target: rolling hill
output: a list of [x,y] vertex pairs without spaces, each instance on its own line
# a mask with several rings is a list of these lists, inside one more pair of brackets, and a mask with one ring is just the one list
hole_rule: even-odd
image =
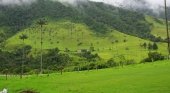
[[[147,57],[148,50],[140,46],[141,44],[146,43],[152,42],[147,40],[146,40],[135,37],[130,35],[124,34],[116,30],[110,28],[109,30],[110,32],[106,34],[102,34],[94,33],[94,31],[89,29],[88,25],[78,23],[74,23],[68,20],[61,20],[59,21],[50,21],[47,26],[45,24],[43,35],[43,49],[49,49],[56,48],[56,47],[63,51],[67,48],[68,49],[72,52],[76,52],[79,50],[85,49],[89,50],[92,45],[94,48],[94,53],[98,53],[100,57],[107,60],[118,55],[124,55],[129,59],[134,59],[139,62],[143,58]],[[6,41],[6,49],[11,50],[16,48],[21,45],[22,45],[22,40],[18,38],[20,35],[25,34],[28,36],[28,39],[24,41],[26,45],[31,45],[33,48],[33,50],[40,50],[40,30],[37,25],[37,27],[25,29],[26,30],[21,31]],[[159,52],[166,54],[166,44],[162,43],[158,43],[159,47],[158,53]]]

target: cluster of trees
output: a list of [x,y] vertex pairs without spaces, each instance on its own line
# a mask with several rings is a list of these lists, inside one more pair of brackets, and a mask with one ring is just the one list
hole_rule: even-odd
[[[125,65],[129,65],[136,64],[136,63],[133,59],[129,59],[131,60],[125,58],[123,55],[119,55],[118,57],[118,61],[117,58],[112,58],[108,60],[105,62],[103,61],[105,60],[100,59],[97,61],[93,61],[83,65],[79,66],[75,66],[74,70],[76,71],[79,70],[79,71],[82,70],[86,70],[101,69],[115,67],[124,67]],[[101,62],[102,61],[104,62]]]
[[141,46],[145,48],[145,49],[152,50],[158,50],[159,47],[158,46],[154,41],[153,45],[152,43],[148,43],[148,45],[146,42],[141,45]]
[[154,62],[160,60],[164,60],[165,58],[161,53],[155,52],[149,52],[148,55],[148,57],[142,60],[141,63],[150,62]]
[[[0,64],[1,62],[0,69],[0,73],[4,73],[5,74],[8,70],[8,73],[18,74],[29,73],[39,73],[40,69],[39,59],[40,55],[39,55],[36,57],[35,57],[30,53],[31,51],[31,46],[27,46],[29,45],[18,48],[14,51],[10,52],[4,51],[0,51]],[[63,69],[68,65],[71,60],[71,58],[70,56],[66,54],[60,53],[58,48],[54,49],[52,49],[48,50],[48,53],[44,54],[43,55],[44,61],[43,68],[45,69],[44,72],[44,73],[48,70],[57,71],[61,71],[62,74]],[[24,53],[25,55],[23,60],[23,49],[25,50]],[[23,72],[22,70],[23,68]]]
[[25,50],[25,56],[24,61],[23,63],[28,66],[25,67],[24,73],[25,72],[27,72],[29,67],[29,65],[31,65],[29,62],[30,59],[32,59],[31,56],[27,55],[30,53],[31,49],[31,47],[29,46],[24,46],[20,48],[19,48],[14,51],[10,52],[6,51],[0,51],[0,64],[1,62],[0,68],[0,72],[1,72],[3,73],[5,69],[5,72],[14,73],[18,74],[21,73],[23,57],[23,47]]
[[85,49],[83,50],[80,51],[82,52],[78,53],[78,57],[79,56],[86,59],[88,62],[95,62],[101,58],[97,55],[99,54],[93,54],[89,51]]
[[60,50],[57,48],[53,49],[48,50],[48,53],[43,56],[44,60],[43,65],[44,67],[42,68],[49,70],[56,71],[60,71],[62,75],[62,73],[64,68],[70,64],[72,60],[72,59],[68,54],[60,53]]
[[[0,69],[0,73],[7,74],[20,74],[22,79],[22,75],[25,74],[39,74],[40,70],[41,70],[39,62],[40,60],[41,54],[37,55],[36,56],[31,54],[32,49],[31,46],[25,45],[23,45],[14,51],[10,52],[4,51],[0,51],[0,64],[1,62]],[[43,53],[43,73],[48,73],[56,71],[60,71],[62,75],[64,69],[67,67],[74,66],[76,65],[74,64],[73,64],[75,60],[71,57],[70,58],[69,53],[61,53],[59,49],[57,48],[53,49],[43,50],[47,52],[45,53]],[[94,64],[96,64],[102,59],[97,55],[99,54],[93,54],[89,51],[85,50],[80,53],[77,54],[81,60],[78,61],[81,61],[77,64],[83,64],[84,61],[85,63],[85,65],[78,69],[84,70],[88,70],[96,68]],[[96,67],[101,69],[102,67],[103,66],[99,65]]]
[[0,33],[0,43],[4,42],[5,38],[6,38],[5,33],[1,32]]
[[136,62],[132,59],[128,60],[130,59],[127,59],[122,55],[119,56],[119,61],[115,61],[114,58],[109,59],[106,64],[107,64],[108,67],[114,67],[119,66],[123,67],[125,65],[129,65],[136,64]]

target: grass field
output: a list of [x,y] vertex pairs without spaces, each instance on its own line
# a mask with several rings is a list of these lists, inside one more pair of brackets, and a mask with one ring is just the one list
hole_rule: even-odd
[[33,76],[24,77],[22,80],[17,77],[12,77],[12,76],[7,80],[5,80],[5,77],[1,76],[0,79],[0,89],[7,88],[9,91],[9,93],[18,93],[18,91],[25,89],[33,89],[40,92],[41,93],[170,93],[170,72],[169,67],[170,69],[170,61],[161,61],[163,62],[158,62],[143,64],[133,65],[127,66],[123,68],[114,68],[99,70],[88,71],[78,72],[66,72],[62,75],[56,73],[52,74],[51,73],[49,77],[46,76],[48,75],[39,76],[39,77],[32,75]]
[[[137,62],[141,61],[143,58],[147,57],[148,51],[148,50],[141,47],[140,45],[144,43],[144,42],[149,43],[150,41],[142,39],[132,36],[121,33],[115,30],[111,29],[109,33],[104,35],[97,35],[85,25],[80,23],[73,23],[68,20],[61,20],[56,22],[50,21],[45,27],[44,26],[45,30],[43,33],[43,49],[49,49],[58,47],[61,50],[65,50],[65,48],[67,48],[71,51],[76,51],[82,49],[89,49],[92,45],[96,51],[94,51],[94,53],[98,53],[100,57],[107,60],[114,57],[118,55],[123,55],[128,59],[133,59]],[[25,29],[26,30],[20,32],[6,41],[6,49],[12,50],[19,46],[21,43],[22,45],[22,40],[19,39],[19,36],[24,33],[28,36],[28,39],[24,41],[27,45],[31,45],[33,48],[33,54],[35,49],[38,50],[40,49],[40,32],[38,27],[33,27],[35,28],[31,28]],[[159,48],[158,52],[164,53],[165,55],[167,51],[166,44],[162,43],[158,43]],[[126,42],[123,41],[126,40]]]
[[[165,21],[163,19],[159,19],[148,16],[146,16],[146,20],[150,23],[152,24],[152,29],[151,34],[155,35],[153,36],[161,37],[165,39],[167,37],[166,26]],[[170,30],[170,29],[169,28],[169,30]]]

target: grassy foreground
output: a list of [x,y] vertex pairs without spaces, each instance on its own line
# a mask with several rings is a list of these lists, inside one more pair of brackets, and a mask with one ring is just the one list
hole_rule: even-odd
[[12,77],[12,76],[7,80],[2,76],[0,76],[0,89],[2,90],[4,87],[8,89],[10,93],[19,93],[17,92],[23,89],[33,89],[38,91],[41,93],[170,93],[170,66],[170,62],[166,61],[162,61],[164,62],[159,62],[143,64],[127,66],[123,68],[113,68],[100,70],[77,72],[67,72],[62,75],[58,74],[51,74],[48,78],[46,75],[37,77],[35,76],[24,77],[21,81],[18,77]]

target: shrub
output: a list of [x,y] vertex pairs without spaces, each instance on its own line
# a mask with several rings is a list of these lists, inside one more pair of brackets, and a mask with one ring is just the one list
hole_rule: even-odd
[[101,64],[98,64],[97,67],[99,69],[108,68],[107,64],[103,64],[105,63]]
[[79,46],[80,46],[84,43],[80,42],[76,45]]
[[136,64],[135,60],[131,59],[126,61],[126,65]]
[[95,49],[92,45],[89,49],[91,52],[95,51]]
[[115,62],[114,59],[112,59],[112,58],[108,60],[106,64],[107,64],[108,67],[113,67],[118,66],[118,63]]
[[90,63],[89,66],[90,71],[91,69],[95,69],[96,65],[95,63]]
[[157,52],[150,52],[149,51],[148,56],[152,61],[164,60],[164,56],[161,54]]
[[149,56],[141,61],[142,63],[147,62],[152,62],[160,60],[164,60],[165,58],[163,55],[157,52],[149,52],[148,55]]

